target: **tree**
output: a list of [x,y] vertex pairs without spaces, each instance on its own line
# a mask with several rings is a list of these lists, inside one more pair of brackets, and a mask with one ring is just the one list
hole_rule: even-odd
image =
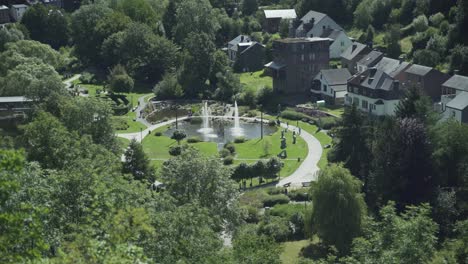
[[276,179],[283,166],[283,164],[279,158],[275,157],[273,157],[268,160],[265,165],[266,172],[264,177],[267,179]]
[[236,263],[245,264],[280,264],[281,262],[280,258],[281,250],[279,244],[274,241],[271,237],[264,235],[258,235],[254,233],[250,230],[246,228],[238,233],[240,233],[234,239],[233,243],[234,257],[236,259]]
[[355,105],[346,108],[342,118],[342,126],[337,129],[337,141],[334,145],[332,150],[328,156],[331,162],[343,162],[345,167],[350,170],[351,174],[355,175],[366,183],[367,177],[367,173],[370,159],[368,154],[370,150],[367,141],[369,136],[368,129],[365,124],[365,119]]
[[157,19],[156,13],[153,9],[149,2],[144,0],[127,0],[123,1],[118,1],[117,7],[116,9],[129,17],[134,21],[143,23],[148,25],[152,25],[156,24],[156,17]]
[[242,5],[242,13],[247,16],[253,15],[258,9],[258,5],[257,0],[243,0]]
[[202,155],[196,150],[192,148],[188,148],[180,155],[175,157],[164,163],[161,173],[161,180],[166,184],[168,192],[177,200],[178,204],[187,204],[197,201],[200,206],[207,208],[219,227],[225,220],[228,225],[238,222],[236,199],[238,195],[235,182],[230,179],[232,171],[229,167],[223,166],[219,159],[213,159]]
[[124,155],[125,159],[123,166],[123,172],[132,174],[135,180],[146,181],[150,182],[155,179],[153,179],[154,173],[152,168],[151,168],[149,160],[143,150],[143,146],[134,139],[130,143]]
[[47,21],[48,11],[45,5],[34,5],[27,9],[27,10],[24,14],[21,20],[21,24],[22,24],[27,28],[30,35],[31,39],[39,41],[44,42],[46,36],[45,31],[47,27]]
[[111,71],[109,77],[109,87],[112,92],[121,93],[128,93],[132,92],[134,86],[134,82],[132,78],[128,75],[125,69],[122,65],[118,64]]
[[407,207],[405,212],[400,215],[397,214],[394,203],[390,202],[380,210],[380,222],[369,221],[364,237],[356,238],[353,243],[351,263],[428,263],[432,257],[437,243],[437,224],[433,222],[430,216],[430,207],[427,203],[420,206],[411,206]]
[[169,1],[163,16],[162,21],[164,28],[166,37],[169,39],[173,39],[173,30],[177,22],[176,19],[176,11],[177,13],[176,5],[176,1],[174,0],[173,1]]
[[213,54],[213,60],[211,65],[209,77],[210,85],[212,89],[216,89],[218,82],[218,74],[223,74],[227,71],[231,70],[229,66],[230,62],[228,57],[226,53],[221,50],[216,50]]
[[370,25],[371,25],[373,21],[373,17],[370,10],[369,6],[371,2],[370,0],[365,0],[360,3],[357,7],[354,13],[354,24],[359,28],[364,29]]
[[418,119],[412,118],[397,119],[387,119],[376,129],[374,139],[372,151],[374,158],[371,165],[369,184],[368,200],[370,204],[378,206],[384,204],[390,200],[395,201],[400,209],[409,204],[418,204],[422,202],[426,202],[430,200],[436,184],[431,155],[432,150],[424,124]]
[[178,74],[169,72],[164,75],[162,79],[159,83],[155,85],[153,91],[155,95],[158,100],[174,99],[178,99],[183,97],[184,96],[184,92],[181,86],[178,81],[177,75]]
[[326,245],[335,245],[341,254],[346,254],[349,250],[352,240],[361,233],[363,216],[366,214],[366,207],[361,191],[361,182],[352,176],[348,170],[337,165],[332,165],[320,172],[317,182],[310,188],[311,195],[314,205],[311,214],[309,226],[323,241]]
[[180,141],[182,141],[185,137],[186,139],[186,133],[184,131],[180,130],[176,130],[175,132],[174,130],[172,137],[171,135],[171,139],[173,139],[177,141],[178,143],[178,145],[180,145]]
[[395,110],[395,116],[400,119],[409,118],[416,118],[425,123],[435,124],[436,120],[435,114],[432,108],[432,104],[431,99],[426,96],[422,94],[422,92],[418,87],[412,86],[406,92],[404,97],[398,104]]
[[217,75],[217,80],[218,88],[215,90],[214,97],[219,99],[220,100],[227,101],[231,100],[234,95],[238,93],[241,89],[241,85],[239,77],[230,70],[226,70],[226,71],[222,73],[220,71]]
[[[397,58],[401,55],[400,36],[400,26],[398,25],[392,25],[388,30],[386,34],[385,33],[384,41],[387,46],[387,53],[389,57],[393,58]],[[381,1],[376,1],[379,2]]]
[[366,43],[373,43],[375,34],[375,30],[373,26],[371,25],[369,25],[366,32]]
[[16,42],[16,41],[24,39],[24,37],[23,33],[19,30],[15,28],[11,28],[9,29],[5,27],[1,27],[3,28],[0,28],[0,52],[3,52],[5,48],[5,44],[11,42]]
[[455,72],[456,69],[460,75],[468,75],[468,47],[466,46],[457,45],[451,52],[450,61],[450,72]]
[[289,35],[290,21],[284,19],[280,21],[279,29],[279,33],[282,38],[287,38]]

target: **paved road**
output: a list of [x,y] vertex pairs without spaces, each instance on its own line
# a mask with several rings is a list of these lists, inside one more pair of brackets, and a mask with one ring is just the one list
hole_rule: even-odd
[[151,125],[145,118],[141,118],[141,114],[142,112],[145,108],[147,104],[144,99],[150,95],[145,95],[138,98],[138,105],[136,110],[135,110],[137,118],[136,121],[141,123],[148,127],[152,126]]
[[[316,180],[319,169],[317,165],[320,159],[323,150],[320,143],[314,136],[303,130],[301,130],[300,136],[304,139],[308,146],[308,154],[299,167],[294,173],[289,176],[285,178],[281,179],[277,186],[281,187],[289,183],[291,187],[301,187],[303,182],[310,182]],[[119,137],[125,138],[130,140],[135,139],[140,143],[144,137],[148,135],[149,131],[152,131],[158,128],[169,125],[175,122],[176,119],[150,126],[142,132],[123,134],[117,134],[118,138]],[[259,119],[255,118],[240,118],[248,121],[254,121],[252,120],[260,121]],[[295,126],[289,125],[289,130],[299,130]],[[281,126],[286,129],[287,125],[282,122]],[[183,120],[187,119],[187,117],[182,117],[178,120]]]
[[73,82],[74,81],[80,78],[81,76],[81,74],[77,74],[72,77],[62,82],[66,85],[67,90],[69,88],[70,88]]

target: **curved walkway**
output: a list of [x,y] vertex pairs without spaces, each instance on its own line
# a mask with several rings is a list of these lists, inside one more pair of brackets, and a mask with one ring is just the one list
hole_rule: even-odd
[[[281,179],[277,186],[282,187],[286,184],[290,184],[291,187],[301,187],[303,183],[307,183],[316,180],[319,169],[317,165],[321,157],[323,149],[319,141],[314,136],[302,129],[300,136],[304,139],[308,146],[308,154],[296,171],[289,176]],[[149,133],[149,132],[161,127],[175,123],[175,119],[153,125],[141,132],[121,134],[117,134],[117,136],[131,140],[135,139],[140,143]],[[256,118],[243,118],[241,120],[254,121],[260,122],[260,119]],[[298,130],[296,126],[289,125],[289,130]],[[182,117],[177,119],[180,121],[187,119],[189,117]],[[281,127],[286,128],[288,124],[281,123]],[[215,118],[227,118],[224,116],[212,116]],[[264,120],[264,122],[268,122],[268,120]]]

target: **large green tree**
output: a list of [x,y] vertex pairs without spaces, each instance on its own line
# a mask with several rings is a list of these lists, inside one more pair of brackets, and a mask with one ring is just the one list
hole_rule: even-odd
[[136,180],[145,180],[150,181],[154,180],[153,178],[154,174],[153,169],[150,164],[149,160],[145,153],[144,153],[142,145],[134,139],[130,143],[124,155],[125,159],[123,166],[123,172],[132,174]]
[[318,234],[325,244],[336,247],[342,255],[348,253],[353,239],[361,234],[363,218],[366,212],[366,207],[361,190],[362,183],[357,178],[353,177],[347,169],[337,165],[332,165],[320,172],[317,182],[310,189],[312,200],[314,202],[308,227],[312,232]]

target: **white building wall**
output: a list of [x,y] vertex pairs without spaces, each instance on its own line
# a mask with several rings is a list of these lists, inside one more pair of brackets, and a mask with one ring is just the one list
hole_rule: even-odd
[[310,31],[306,33],[306,37],[320,37],[323,33],[324,29],[330,28],[332,29],[339,30],[343,30],[343,28],[330,18],[331,17],[326,16],[318,23],[314,24],[314,26]]
[[[345,99],[345,104],[349,105],[354,102],[358,100],[357,109],[358,109],[364,112],[371,112],[372,114],[380,116],[387,115],[391,116],[395,114],[396,108],[400,100],[390,100],[376,99],[348,92]],[[362,101],[367,101],[367,108],[363,107]],[[379,100],[383,101],[383,105],[374,104]],[[352,101],[349,101],[351,97]],[[374,108],[375,105],[375,110]]]
[[463,121],[462,120],[462,112],[459,110],[447,107],[446,106],[444,113],[443,112],[444,119],[446,119],[453,118],[459,122]]
[[347,35],[346,35],[343,31],[333,43],[330,47],[330,58],[335,59],[340,58],[342,53],[352,45],[352,42]]

